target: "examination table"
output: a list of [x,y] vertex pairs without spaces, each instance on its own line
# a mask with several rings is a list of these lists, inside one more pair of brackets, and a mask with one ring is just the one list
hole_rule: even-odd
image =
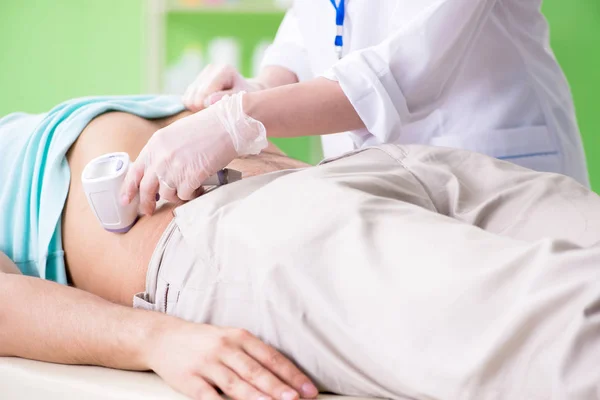
[[[0,358],[0,400],[33,400],[37,399],[54,400],[84,399],[89,400],[156,400],[160,399],[175,400],[185,400],[186,398],[168,387],[157,375],[151,373],[120,371],[97,367],[71,366],[40,362],[14,358]],[[322,400],[351,399],[347,397],[336,396],[320,396]]]

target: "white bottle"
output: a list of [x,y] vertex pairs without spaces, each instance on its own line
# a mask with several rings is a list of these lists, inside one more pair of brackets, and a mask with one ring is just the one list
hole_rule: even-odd
[[190,47],[185,50],[177,62],[166,69],[164,78],[165,82],[164,86],[166,94],[182,95],[188,87],[195,79],[205,66],[202,53],[197,47]]
[[272,43],[269,41],[260,41],[256,46],[254,50],[252,64],[252,76],[257,76],[260,72],[261,63],[268,48]]
[[275,6],[282,9],[286,10],[292,7],[292,5],[294,0],[274,0]]
[[209,63],[214,64],[230,65],[239,70],[240,64],[240,47],[238,42],[236,39],[228,37],[217,37],[209,42],[207,54]]

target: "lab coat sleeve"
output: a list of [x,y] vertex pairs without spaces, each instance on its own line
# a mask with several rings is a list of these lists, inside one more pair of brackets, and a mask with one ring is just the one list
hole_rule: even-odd
[[298,20],[293,7],[286,14],[279,28],[273,44],[267,50],[261,64],[261,68],[268,66],[281,66],[295,73],[299,80],[302,81],[310,79],[312,76],[307,53],[301,33]]
[[421,0],[424,6],[409,23],[398,27],[396,31],[379,45],[350,53],[323,75],[327,78],[338,81],[368,130],[382,143],[398,142],[402,135],[402,129],[407,125],[425,118],[435,109],[443,98],[444,91],[459,72],[461,65],[498,0]]

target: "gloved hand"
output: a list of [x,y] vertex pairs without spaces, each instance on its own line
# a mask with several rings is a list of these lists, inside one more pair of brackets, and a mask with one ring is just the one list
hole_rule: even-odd
[[153,135],[130,168],[123,184],[123,203],[128,204],[140,192],[140,212],[150,215],[154,212],[158,193],[165,200],[175,202],[191,200],[199,195],[202,183],[208,178],[227,165],[235,158],[242,155],[257,154],[267,146],[266,129],[262,123],[246,115],[243,110],[242,102],[244,91],[230,96],[226,96],[220,101],[209,108],[182,119],[158,131]]
[[187,89],[183,97],[183,103],[190,111],[199,111],[210,106],[220,100],[224,96],[242,91],[251,92],[267,89],[265,85],[256,80],[250,79],[245,79],[233,66],[225,65],[209,65],[203,70],[192,84]]

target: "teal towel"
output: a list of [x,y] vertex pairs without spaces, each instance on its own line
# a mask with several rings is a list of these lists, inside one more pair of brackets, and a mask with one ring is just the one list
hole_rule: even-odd
[[0,250],[13,260],[21,271],[26,275],[38,277],[66,284],[67,278],[62,247],[60,222],[70,183],[70,171],[66,158],[66,153],[90,121],[98,115],[111,111],[120,111],[146,118],[164,118],[181,112],[184,108],[178,97],[170,96],[121,96],[117,97],[91,97],[77,99],[63,103],[45,114],[35,115],[20,113],[11,114],[0,120]]

